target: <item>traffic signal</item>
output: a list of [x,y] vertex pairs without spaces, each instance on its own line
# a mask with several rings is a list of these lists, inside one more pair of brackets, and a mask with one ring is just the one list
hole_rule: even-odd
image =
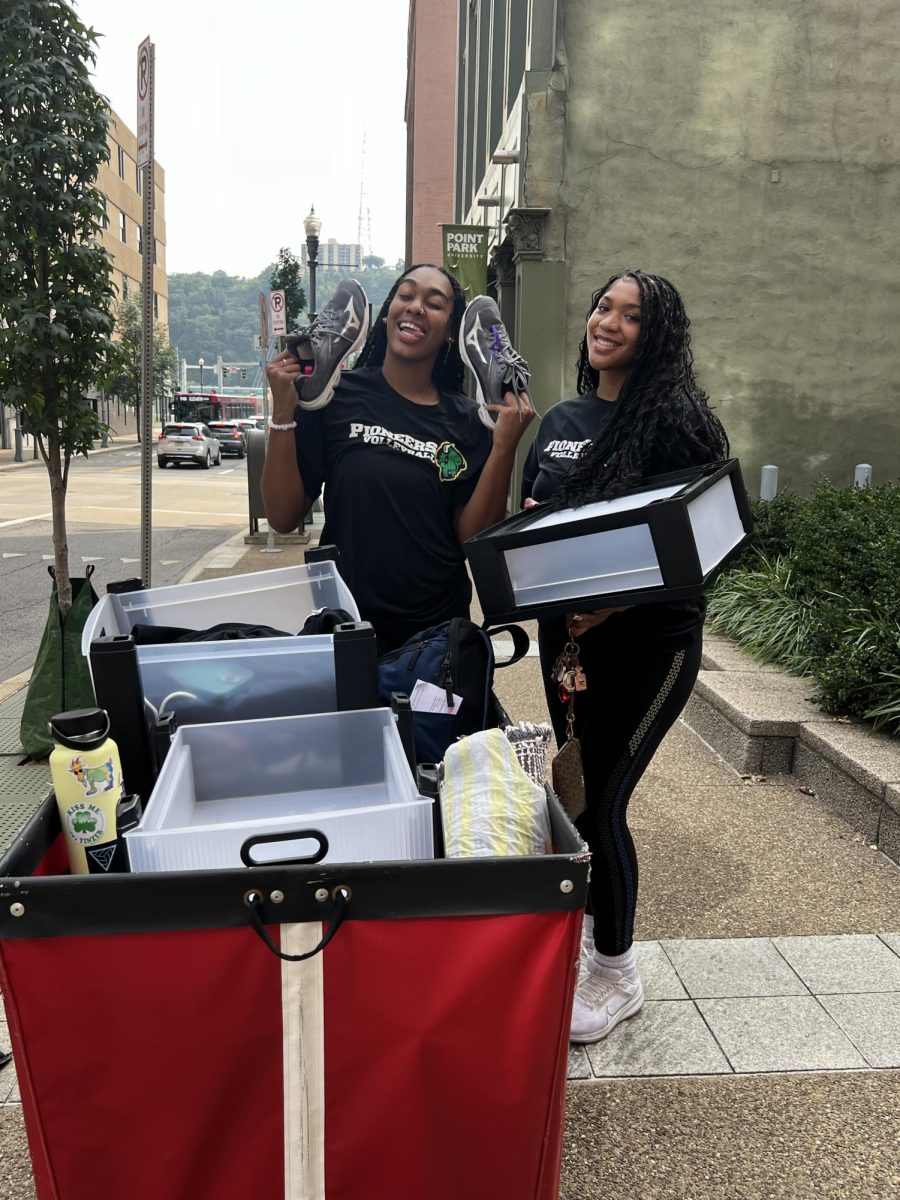
[[246,379],[246,369],[241,368],[241,379],[244,380]]

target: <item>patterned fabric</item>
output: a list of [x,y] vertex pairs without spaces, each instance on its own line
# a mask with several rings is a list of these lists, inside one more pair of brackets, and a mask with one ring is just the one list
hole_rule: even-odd
[[549,723],[520,722],[504,728],[504,732],[516,751],[519,762],[523,769],[535,783],[543,785],[547,771],[547,758],[553,731]]

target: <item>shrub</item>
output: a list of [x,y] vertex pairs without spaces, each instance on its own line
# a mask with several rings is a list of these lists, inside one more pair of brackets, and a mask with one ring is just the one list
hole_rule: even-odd
[[841,489],[823,481],[807,500],[785,492],[770,502],[757,501],[754,507],[756,527],[752,544],[717,583],[710,596],[711,627],[730,636],[759,660],[778,663],[815,679],[817,687],[815,699],[826,711],[866,718],[895,735],[900,735],[900,485]]

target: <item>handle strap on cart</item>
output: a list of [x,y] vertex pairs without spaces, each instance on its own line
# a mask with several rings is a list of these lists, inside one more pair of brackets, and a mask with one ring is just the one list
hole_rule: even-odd
[[336,934],[345,919],[349,905],[351,893],[348,887],[340,886],[334,890],[335,912],[327,931],[315,948],[303,954],[293,955],[282,952],[265,930],[260,910],[265,900],[262,892],[254,890],[248,893],[245,898],[252,927],[271,951],[281,960],[291,962],[308,960],[323,951]]
[[498,669],[514,665],[527,655],[530,645],[530,638],[526,631],[516,624],[509,624],[490,627],[486,623],[483,627],[485,633],[491,638],[499,634],[507,634],[511,637],[513,644],[513,651],[510,657],[502,661],[495,660],[494,666]]

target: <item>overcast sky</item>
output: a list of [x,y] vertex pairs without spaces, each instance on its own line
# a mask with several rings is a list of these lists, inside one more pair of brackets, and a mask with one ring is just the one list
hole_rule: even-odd
[[321,237],[351,243],[357,239],[363,132],[366,136],[365,205],[371,212],[371,246],[363,217],[363,246],[392,263],[403,256],[405,220],[405,137],[404,110],[408,0],[272,0],[235,7],[210,0],[74,0],[81,19],[101,34],[94,82],[133,131],[136,123],[136,61],[138,44],[149,34],[155,46],[155,157],[165,170],[168,273],[223,270],[230,274],[254,276],[276,257],[279,247],[286,244],[299,256],[304,236],[302,223],[312,203],[323,222]]

